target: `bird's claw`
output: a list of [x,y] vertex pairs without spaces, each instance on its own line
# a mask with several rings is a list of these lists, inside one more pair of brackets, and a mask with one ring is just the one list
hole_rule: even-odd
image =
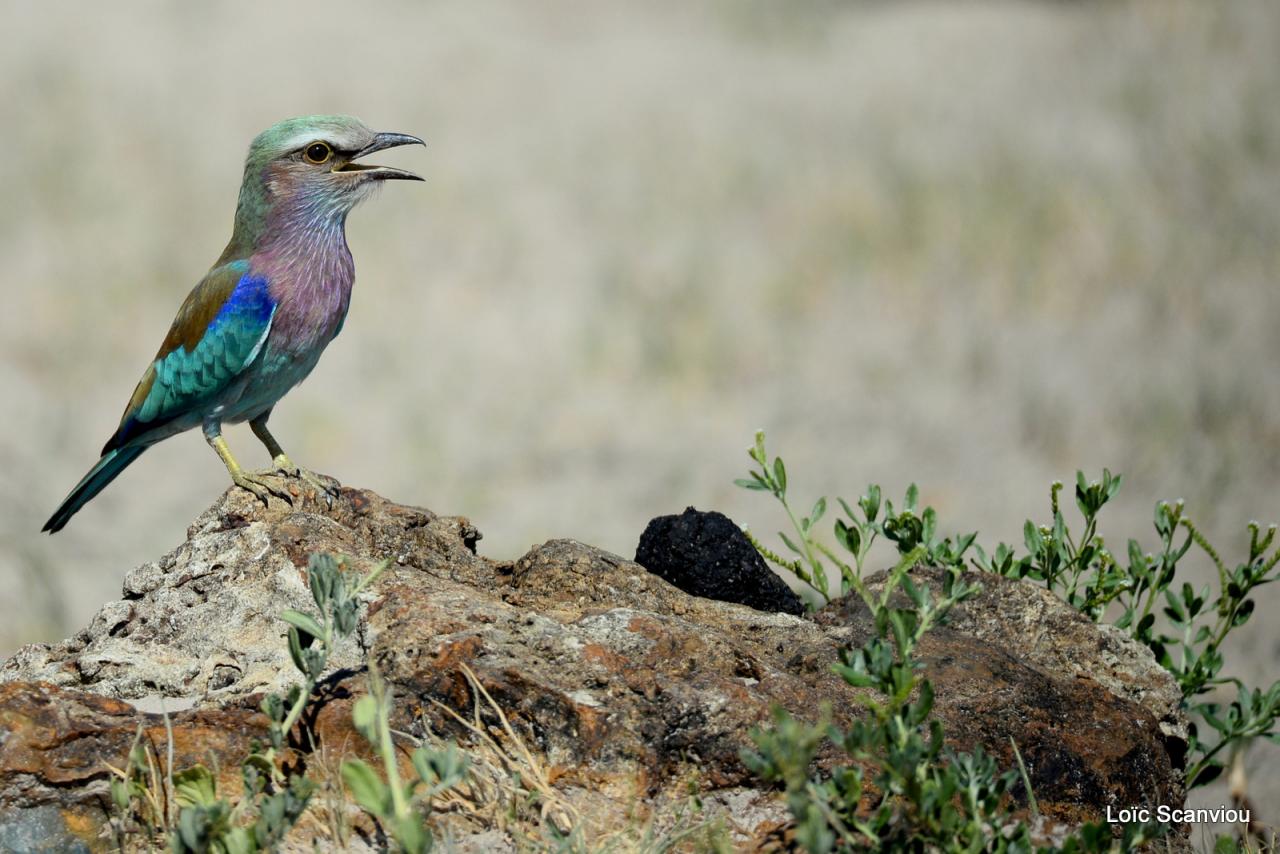
[[238,472],[232,476],[233,482],[238,486],[250,492],[267,506],[269,502],[269,496],[275,496],[282,499],[292,505],[292,498],[287,491],[280,487],[275,485],[262,474],[254,473]]
[[334,500],[338,495],[340,484],[336,479],[322,477],[305,469],[298,468],[296,476],[314,489],[317,500],[323,495],[328,507],[332,508]]
[[338,494],[340,484],[335,480],[322,477],[297,465],[286,454],[280,454],[273,459],[274,472],[292,478],[300,480],[314,490],[317,500],[323,495],[328,507],[332,508],[334,499]]
[[287,454],[281,452],[274,457],[272,461],[272,467],[269,471],[274,474],[289,477],[297,477],[302,468],[295,464]]

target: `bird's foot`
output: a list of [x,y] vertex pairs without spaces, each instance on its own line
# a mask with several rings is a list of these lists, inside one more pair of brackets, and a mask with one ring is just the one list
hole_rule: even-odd
[[291,477],[298,477],[301,470],[286,454],[281,453],[274,458],[272,472]]
[[273,465],[276,471],[304,482],[314,490],[317,499],[323,496],[328,506],[332,507],[334,498],[338,495],[340,484],[336,479],[326,478],[297,465],[285,454],[280,454],[274,458]]
[[272,482],[263,474],[239,471],[232,473],[232,479],[234,484],[248,491],[254,495],[266,505],[270,496],[275,496],[284,500],[292,505],[292,498],[288,491]]
[[328,507],[332,508],[334,500],[339,494],[340,483],[336,479],[323,477],[306,469],[299,468],[297,477],[313,488],[317,499],[323,496]]

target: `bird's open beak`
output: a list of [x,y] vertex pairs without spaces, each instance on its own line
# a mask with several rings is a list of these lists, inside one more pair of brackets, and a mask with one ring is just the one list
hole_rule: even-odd
[[389,132],[377,133],[371,142],[345,162],[335,166],[332,171],[336,173],[360,173],[363,178],[378,180],[397,179],[423,181],[421,177],[409,171],[393,167],[356,163],[357,159],[374,152],[398,146],[414,144],[425,145],[424,141],[412,135]]

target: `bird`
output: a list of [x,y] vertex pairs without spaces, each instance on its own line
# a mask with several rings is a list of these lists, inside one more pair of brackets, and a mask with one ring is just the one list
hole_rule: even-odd
[[[224,464],[233,483],[266,503],[270,494],[289,499],[275,475],[298,477],[332,500],[333,486],[292,461],[266,426],[276,403],[311,372],[325,348],[343,329],[354,281],[354,263],[344,235],[349,212],[387,180],[425,180],[406,170],[357,162],[371,153],[398,146],[426,143],[410,134],[372,131],[357,118],[338,115],[314,115],[283,120],[257,135],[248,149],[231,238],[221,255],[184,300],[153,361],[147,366],[100,458],[46,522],[42,530],[54,534],[151,445],[197,426]],[[245,471],[237,461],[222,436],[222,425],[247,422],[272,457],[272,468],[262,472]]]

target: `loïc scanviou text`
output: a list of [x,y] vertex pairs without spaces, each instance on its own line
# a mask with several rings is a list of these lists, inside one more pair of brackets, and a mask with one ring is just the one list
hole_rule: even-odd
[[1166,806],[1114,808],[1108,805],[1106,809],[1106,821],[1115,824],[1144,823],[1154,820],[1160,823],[1178,824],[1229,823],[1249,823],[1251,818],[1249,809],[1230,808],[1225,805],[1213,808],[1204,808],[1192,809]]

